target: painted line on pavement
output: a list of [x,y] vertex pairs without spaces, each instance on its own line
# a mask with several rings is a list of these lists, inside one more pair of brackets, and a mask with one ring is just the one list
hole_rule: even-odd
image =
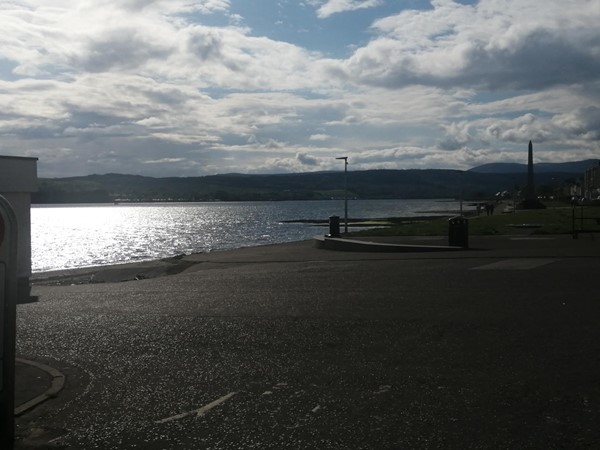
[[184,418],[191,416],[196,415],[196,417],[201,417],[207,414],[211,410],[216,407],[222,404],[228,400],[236,394],[236,392],[232,392],[200,408],[187,412],[172,416],[161,420],[155,421],[156,424],[161,424],[166,423]]
[[560,259],[554,258],[528,258],[524,259],[509,259],[496,262],[472,268],[471,270],[528,270],[536,268],[558,261]]
[[527,237],[516,237],[510,238],[510,240],[515,241],[541,241],[552,240],[556,240],[556,238],[552,237],[531,237],[525,236]]

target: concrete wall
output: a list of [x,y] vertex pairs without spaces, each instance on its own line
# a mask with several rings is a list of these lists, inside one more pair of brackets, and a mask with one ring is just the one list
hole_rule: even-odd
[[[18,224],[18,237],[17,278],[22,282],[28,281],[31,274],[31,244],[30,193],[37,191],[37,158],[27,158],[7,156],[0,156],[0,192],[11,204],[15,212]],[[28,296],[30,292],[19,292],[19,297]]]

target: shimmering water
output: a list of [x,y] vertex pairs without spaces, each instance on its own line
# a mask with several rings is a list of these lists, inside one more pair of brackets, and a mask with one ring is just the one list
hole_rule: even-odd
[[[328,232],[327,228],[301,223],[281,223],[286,220],[313,219],[326,219],[332,215],[344,216],[343,200],[323,201],[256,202],[224,203],[146,204],[54,206],[33,206],[31,211],[32,229],[32,270],[36,272],[164,258],[170,256],[308,239]],[[460,203],[452,201],[420,200],[350,200],[348,208],[349,218],[406,217],[450,210],[458,211]]]

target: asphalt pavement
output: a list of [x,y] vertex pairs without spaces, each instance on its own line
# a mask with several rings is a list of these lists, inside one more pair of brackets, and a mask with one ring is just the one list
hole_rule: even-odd
[[[38,276],[33,291],[41,301],[18,307],[17,406],[32,403],[17,416],[17,448],[276,449],[522,448],[594,448],[600,440],[600,342],[598,286],[600,243],[596,235],[566,236],[525,235],[470,238],[470,249],[450,252],[354,252],[323,250],[308,241],[194,255],[162,261]],[[377,241],[416,246],[445,245],[445,238],[388,238]]]

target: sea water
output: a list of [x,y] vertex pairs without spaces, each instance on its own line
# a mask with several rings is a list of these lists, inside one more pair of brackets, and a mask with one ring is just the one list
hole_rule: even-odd
[[[33,205],[31,211],[32,271],[37,272],[123,263],[163,258],[171,256],[309,239],[328,232],[328,228],[305,222],[291,223],[285,221],[304,220],[326,220],[334,214],[344,219],[344,200],[327,200],[321,201],[176,203],[166,203],[87,205]],[[459,212],[459,202],[440,200],[349,200],[348,205],[348,218],[377,218],[445,214],[449,211]]]

